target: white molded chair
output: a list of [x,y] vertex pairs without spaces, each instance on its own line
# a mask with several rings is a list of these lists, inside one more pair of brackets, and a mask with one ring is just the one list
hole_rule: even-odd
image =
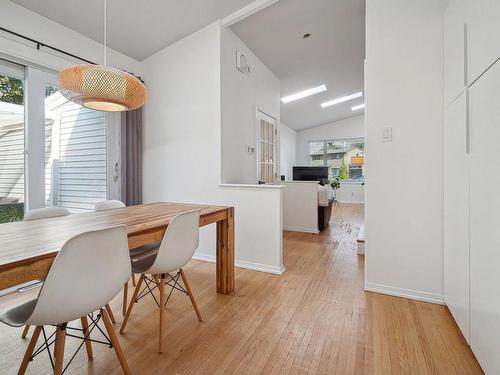
[[[47,207],[43,208],[33,209],[25,213],[23,221],[30,221],[48,218],[52,218],[66,216],[70,215],[70,213],[67,209],[60,207]],[[21,338],[25,338],[29,331],[31,325],[25,325]]]
[[[81,319],[84,326],[84,339],[86,343],[90,343],[87,316],[97,310],[101,311],[97,319],[102,318],[110,340],[125,374],[131,373],[128,366],[116,336],[109,315],[103,307],[119,293],[124,282],[129,279],[131,271],[126,226],[121,226],[82,233],[68,240],[59,252],[54,261],[37,298],[10,309],[0,314],[0,321],[11,326],[35,325],[36,328],[28,346],[18,374],[24,374],[31,358],[40,333],[44,326],[53,325],[57,326],[54,353],[55,359],[54,374],[59,374],[63,372],[64,349],[67,323],[76,319]],[[92,277],[88,278],[90,269]]]
[[[181,290],[189,296],[198,320],[202,321],[201,313],[198,308],[184,272],[182,268],[190,261],[198,246],[199,240],[199,231],[200,209],[181,213],[172,219],[163,237],[157,253],[132,262],[132,272],[141,274],[120,329],[120,333],[123,333],[134,305],[140,298],[158,288],[160,295],[159,304],[157,300],[159,311],[159,352],[163,353],[164,308],[169,298],[165,299],[165,284],[174,289]],[[185,290],[178,282],[180,276],[184,282]],[[140,294],[140,289],[143,282],[147,283],[144,289]],[[169,274],[174,271],[178,271],[174,277]],[[149,287],[151,283],[155,287]],[[150,274],[152,277],[145,276]]]
[[97,211],[102,211],[111,209],[122,208],[126,207],[126,206],[122,201],[116,200],[102,200],[104,201],[99,201],[94,204],[94,210]]
[[[146,256],[150,255],[157,251],[157,250],[161,241],[158,241],[130,250],[130,258],[133,260]],[[126,206],[124,203],[118,200],[102,200],[104,201],[99,201],[94,204],[94,211],[103,211],[120,208],[125,208]],[[122,313],[125,316],[128,300],[128,282],[124,284],[123,292]],[[136,281],[134,272],[132,274],[132,280],[133,286],[136,286]]]
[[[55,206],[53,207],[49,207],[34,209],[31,210],[26,213],[22,221],[31,221],[43,219],[48,218],[53,218],[66,216],[70,215],[70,211],[62,207]],[[113,323],[116,322],[112,311],[108,303],[105,307]],[[30,325],[26,325],[23,330],[21,338],[25,338],[30,330]]]
[[47,207],[45,208],[40,208],[31,210],[27,212],[24,216],[24,221],[30,221],[48,218],[52,218],[56,217],[67,216],[71,213],[66,209],[62,207]]

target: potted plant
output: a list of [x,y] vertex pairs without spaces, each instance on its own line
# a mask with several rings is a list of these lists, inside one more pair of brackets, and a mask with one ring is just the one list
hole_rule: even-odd
[[329,185],[333,190],[334,193],[333,198],[333,203],[334,205],[338,205],[339,203],[337,199],[336,198],[337,191],[340,187],[340,178],[338,177],[332,177],[334,178],[321,180],[319,183],[321,186],[325,186]]

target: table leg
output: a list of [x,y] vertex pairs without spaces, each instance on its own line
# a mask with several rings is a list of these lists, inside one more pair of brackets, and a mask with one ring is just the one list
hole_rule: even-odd
[[228,214],[226,219],[217,222],[217,239],[216,262],[216,287],[218,293],[229,294],[234,290],[234,212],[234,208],[228,208]]

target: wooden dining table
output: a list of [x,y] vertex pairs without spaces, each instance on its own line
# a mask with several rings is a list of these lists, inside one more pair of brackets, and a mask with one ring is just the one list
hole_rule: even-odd
[[201,209],[200,220],[200,227],[211,224],[216,223],[216,289],[218,293],[229,294],[234,290],[234,207],[229,207],[178,203],[160,202],[114,209],[105,211],[78,213],[67,216],[22,222],[0,224],[0,290],[12,287],[31,280],[42,279],[48,274],[52,263],[58,252],[67,240],[83,232],[121,225],[125,225],[127,229],[129,248],[133,249],[155,241],[161,240],[172,218],[178,214],[190,210]]

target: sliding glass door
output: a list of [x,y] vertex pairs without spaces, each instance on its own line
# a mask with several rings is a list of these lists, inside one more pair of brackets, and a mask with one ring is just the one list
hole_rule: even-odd
[[[49,206],[62,206],[73,212],[92,211],[95,201],[119,198],[119,125],[119,115],[91,110],[66,100],[57,89],[55,72],[44,71],[37,68],[20,66],[3,62],[0,67],[0,222],[20,220],[25,210]],[[11,69],[1,69],[3,65]]]

